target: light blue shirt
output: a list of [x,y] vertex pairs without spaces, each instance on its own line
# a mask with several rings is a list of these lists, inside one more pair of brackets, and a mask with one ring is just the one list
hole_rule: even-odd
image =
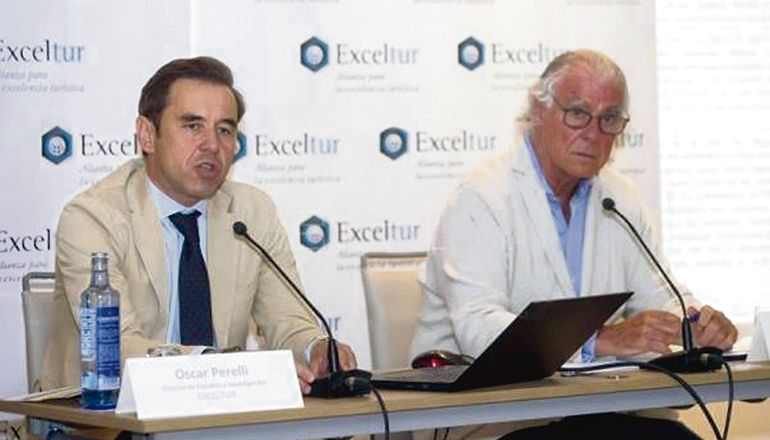
[[[179,212],[186,214],[196,210],[202,214],[197,218],[201,251],[205,262],[207,257],[207,205],[206,200],[202,200],[189,208],[172,199],[158,188],[148,178],[148,185],[151,197],[159,213],[163,233],[169,291],[169,319],[166,334],[166,342],[177,344],[181,342],[179,319],[179,287],[178,283],[180,258],[184,241],[184,237],[169,219],[170,215]],[[216,347],[216,335],[214,335],[215,343]]]
[[[551,213],[558,233],[559,239],[574,291],[575,296],[580,296],[580,289],[582,277],[582,258],[587,207],[592,186],[591,180],[587,179],[580,180],[570,200],[570,208],[571,214],[569,222],[565,217],[559,200],[546,180],[531,143],[529,136],[525,136],[525,143],[542,187],[545,191]],[[595,351],[596,335],[594,334],[584,345],[582,349],[582,362],[592,362],[595,358]]]
[[[148,185],[151,197],[159,213],[163,233],[169,291],[169,320],[166,333],[166,344],[179,344],[181,341],[179,321],[179,288],[178,283],[180,258],[184,241],[184,237],[168,218],[176,212],[189,213],[196,210],[202,214],[197,218],[201,251],[205,262],[207,263],[207,205],[206,200],[202,200],[190,207],[183,206],[165,194],[148,179]],[[305,360],[309,364],[311,351],[314,344],[324,338],[320,337],[311,340],[305,350]],[[206,347],[201,346],[194,349],[192,354],[200,354]],[[215,333],[214,335],[214,346],[218,347]]]

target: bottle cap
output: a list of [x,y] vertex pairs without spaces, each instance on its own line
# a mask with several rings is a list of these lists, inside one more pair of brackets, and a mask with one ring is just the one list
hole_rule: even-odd
[[106,252],[93,252],[91,257],[92,263],[92,270],[101,271],[107,271],[108,255]]

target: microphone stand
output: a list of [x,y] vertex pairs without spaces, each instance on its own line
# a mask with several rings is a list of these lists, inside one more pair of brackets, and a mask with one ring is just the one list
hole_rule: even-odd
[[690,317],[688,316],[684,300],[678,289],[661,266],[636,229],[631,223],[620,211],[616,209],[615,202],[612,198],[607,197],[602,200],[602,208],[619,216],[626,224],[652,261],[675,295],[681,307],[683,315],[682,322],[682,334],[683,350],[658,357],[650,361],[650,363],[677,373],[688,373],[712,371],[720,369],[722,365],[721,361],[722,351],[715,347],[694,347]]
[[240,221],[236,221],[232,226],[235,234],[243,237],[256,248],[270,265],[291,288],[294,293],[309,307],[321,322],[329,338],[328,347],[329,375],[317,378],[311,385],[310,395],[315,397],[332,398],[345,397],[368,394],[371,390],[371,373],[367,371],[358,369],[343,371],[340,366],[337,344],[330,327],[319,310],[309,300],[266,250],[248,234],[246,225]]

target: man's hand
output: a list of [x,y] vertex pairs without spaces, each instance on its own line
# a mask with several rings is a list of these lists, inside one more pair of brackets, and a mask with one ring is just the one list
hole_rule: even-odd
[[305,395],[309,394],[311,390],[311,383],[315,380],[315,376],[307,365],[303,362],[295,360],[295,364],[302,394]]
[[[316,378],[328,374],[329,370],[328,355],[328,340],[323,340],[314,344],[310,356],[310,364],[309,368],[304,362],[295,361],[295,363],[302,393],[305,395],[309,394],[311,390],[311,385]],[[340,368],[344,371],[355,369],[357,366],[356,360],[351,348],[345,344],[337,342],[337,345],[339,354]]]
[[709,306],[704,306],[699,311],[692,307],[688,307],[688,316],[698,316],[697,321],[691,323],[691,327],[695,344],[698,346],[710,346],[725,350],[731,348],[737,339],[738,331],[731,321],[722,313]]
[[653,352],[663,354],[670,353],[669,345],[681,343],[681,319],[672,313],[661,311],[644,311],[618,324],[606,326],[600,329],[597,334],[596,347],[596,355],[631,356],[647,352]]
[[[321,340],[313,345],[310,357],[310,370],[317,376],[323,376],[329,372],[328,351],[329,340]],[[337,345],[339,357],[340,368],[344,371],[355,369],[357,366],[356,358],[351,348],[345,344],[337,341]]]

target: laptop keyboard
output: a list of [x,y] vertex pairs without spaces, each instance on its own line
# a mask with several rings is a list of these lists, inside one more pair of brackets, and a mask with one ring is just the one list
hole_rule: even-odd
[[457,365],[450,365],[436,368],[426,368],[398,370],[376,373],[374,380],[402,381],[419,382],[427,382],[450,383],[455,381],[467,368],[467,366]]

